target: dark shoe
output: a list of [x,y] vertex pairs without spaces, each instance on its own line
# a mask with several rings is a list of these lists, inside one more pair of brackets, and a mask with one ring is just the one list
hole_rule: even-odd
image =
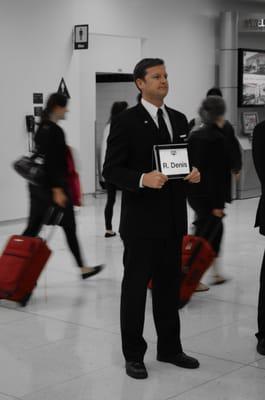
[[229,278],[225,278],[224,276],[220,275],[215,275],[212,280],[211,285],[220,285],[225,283],[229,281]]
[[111,233],[106,232],[105,234],[105,238],[108,238],[116,236],[116,233],[115,232]]
[[159,361],[169,363],[180,367],[183,368],[191,369],[195,369],[199,367],[199,365],[200,365],[198,360],[192,357],[188,356],[184,353],[180,353],[175,356],[167,357],[159,356],[158,354],[157,359]]
[[127,375],[133,378],[138,379],[145,379],[149,376],[148,375],[147,371],[143,362],[126,361],[126,371]]
[[257,352],[262,355],[265,355],[265,339],[261,339],[258,341],[257,348]]
[[104,266],[105,265],[99,265],[92,268],[94,269],[90,272],[86,273],[82,273],[81,275],[82,279],[86,279],[91,277],[99,273],[103,270]]

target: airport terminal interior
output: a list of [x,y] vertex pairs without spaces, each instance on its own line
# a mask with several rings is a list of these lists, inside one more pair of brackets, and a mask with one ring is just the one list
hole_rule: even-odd
[[[252,155],[252,138],[256,125],[265,120],[265,1],[241,0],[100,0],[0,0],[0,40],[1,44],[0,91],[1,116],[0,121],[0,184],[1,190],[0,213],[0,248],[4,249],[9,238],[22,233],[26,227],[29,209],[28,183],[13,168],[14,161],[33,151],[34,140],[48,96],[56,91],[69,99],[66,119],[59,122],[72,149],[81,184],[82,206],[75,207],[77,231],[86,266],[104,265],[103,271],[86,279],[80,279],[80,273],[68,248],[63,230],[59,227],[43,226],[39,235],[45,239],[52,233],[48,243],[52,253],[26,305],[22,307],[19,301],[10,301],[3,288],[2,275],[4,255],[0,261],[0,400],[263,400],[265,396],[265,355],[257,351],[257,323],[260,274],[265,245],[264,237],[254,226],[261,190]],[[207,271],[201,280],[209,290],[194,293],[189,303],[180,310],[181,338],[184,352],[200,361],[199,369],[184,369],[172,364],[157,361],[157,336],[153,318],[152,291],[148,289],[145,314],[144,337],[148,345],[144,361],[148,372],[148,379],[134,379],[126,374],[120,334],[120,304],[124,245],[119,233],[122,191],[118,189],[111,226],[116,236],[105,237],[105,211],[107,192],[102,173],[102,149],[103,133],[109,121],[111,107],[114,102],[127,102],[129,108],[137,104],[138,91],[133,78],[134,67],[142,58],[158,58],[164,59],[168,74],[169,92],[164,104],[185,114],[188,121],[198,118],[198,110],[210,87],[220,88],[226,107],[226,118],[234,129],[242,159],[240,174],[231,181],[232,203],[225,206],[224,235],[218,265],[225,280],[223,284],[213,285],[213,268]],[[188,232],[194,234],[194,210],[188,206]]]

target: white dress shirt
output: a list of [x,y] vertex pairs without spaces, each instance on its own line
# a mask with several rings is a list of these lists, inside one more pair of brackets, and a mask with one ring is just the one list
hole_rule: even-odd
[[[158,120],[158,116],[157,114],[159,107],[158,107],[142,98],[141,103],[150,115],[154,121],[157,127],[159,127]],[[163,113],[163,117],[167,126],[170,136],[172,142],[173,140],[173,130],[169,117],[168,113],[164,104],[160,107],[162,109]],[[143,180],[144,174],[142,174],[139,185],[141,189],[142,188],[144,187],[142,181],[143,183]]]

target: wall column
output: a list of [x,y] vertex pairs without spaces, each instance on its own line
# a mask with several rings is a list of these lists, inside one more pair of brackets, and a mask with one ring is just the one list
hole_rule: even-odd
[[220,22],[221,22],[220,27],[220,87],[223,93],[227,106],[227,119],[232,123],[237,133],[238,130],[237,99],[238,77],[237,79],[238,63],[238,22],[239,18],[237,12],[227,11],[221,13]]

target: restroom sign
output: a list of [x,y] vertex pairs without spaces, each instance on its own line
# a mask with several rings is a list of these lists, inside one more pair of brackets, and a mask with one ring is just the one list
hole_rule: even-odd
[[74,28],[74,49],[88,49],[88,42],[89,30],[89,26],[87,25],[76,25]]

